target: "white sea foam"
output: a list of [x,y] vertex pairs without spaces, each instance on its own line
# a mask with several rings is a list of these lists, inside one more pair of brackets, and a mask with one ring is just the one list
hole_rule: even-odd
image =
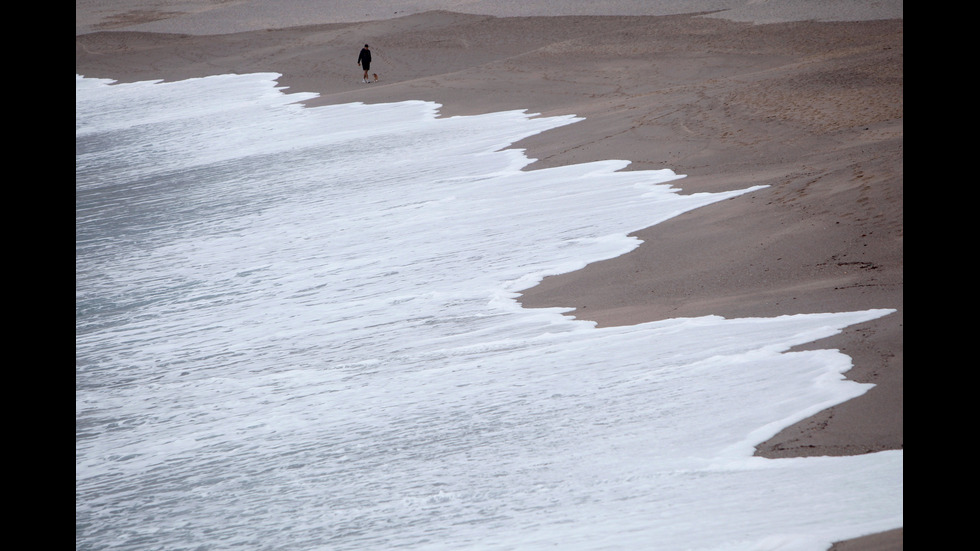
[[751,192],[681,195],[668,183],[680,177],[671,171],[618,171],[629,163],[617,160],[526,172],[527,158],[510,143],[578,119],[514,112],[436,119],[437,105],[425,102],[304,108],[295,103],[309,96],[277,90],[273,74],[219,76],[169,83],[117,84],[76,76],[76,549],[534,549],[825,549],[832,541],[902,526],[902,456],[900,451],[848,457],[771,460],[752,457],[753,446],[797,420],[865,392],[869,386],[843,380],[851,359],[835,350],[786,352],[792,347],[890,313],[882,310],[728,320],[715,316],[603,329],[561,315],[562,309],[523,310],[513,298],[542,277],[626,253],[638,244],[628,233],[713,202]]

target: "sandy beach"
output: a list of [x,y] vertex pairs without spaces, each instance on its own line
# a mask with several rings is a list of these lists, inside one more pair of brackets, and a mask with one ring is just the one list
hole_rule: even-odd
[[[442,117],[518,109],[545,115],[578,115],[585,120],[516,143],[535,161],[528,170],[608,159],[630,160],[629,170],[668,168],[687,176],[676,184],[684,193],[711,192],[766,185],[764,189],[692,211],[635,234],[643,243],[629,254],[544,280],[521,296],[524,307],[570,307],[569,315],[608,326],[692,316],[748,317],[890,308],[897,312],[806,347],[840,349],[854,360],[848,378],[877,385],[865,395],[827,410],[784,431],[756,449],[764,457],[859,454],[903,447],[903,20],[900,0],[853,7],[851,2],[781,3],[723,0],[645,2],[614,1],[579,7],[578,2],[415,1],[394,9],[391,2],[323,2],[288,0],[269,8],[257,1],[151,0],[112,3],[76,0],[76,74],[128,82],[153,79],[175,80],[225,73],[277,72],[288,92],[318,92],[308,105],[426,100],[440,103]],[[838,544],[838,550],[902,549],[902,529]],[[363,43],[371,43],[378,83],[363,84],[356,58]]]

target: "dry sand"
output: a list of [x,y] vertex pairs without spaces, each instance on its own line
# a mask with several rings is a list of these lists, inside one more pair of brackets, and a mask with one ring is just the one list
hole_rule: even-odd
[[[840,349],[855,361],[848,378],[877,385],[869,392],[789,428],[757,448],[766,457],[856,454],[903,447],[903,24],[901,2],[829,2],[811,3],[708,0],[701,2],[583,2],[511,2],[418,0],[400,12],[388,2],[325,2],[282,0],[274,14],[258,1],[156,0],[105,2],[76,0],[76,74],[124,81],[189,78],[224,73],[277,72],[287,90],[320,93],[309,105],[359,101],[370,103],[418,99],[439,102],[444,116],[517,109],[548,115],[578,114],[586,120],[517,143],[536,161],[529,169],[606,159],[632,160],[631,169],[669,168],[688,176],[677,184],[686,193],[727,190],[765,183],[767,188],[693,211],[635,234],[644,242],[630,254],[545,280],[523,294],[525,307],[563,306],[576,308],[570,315],[606,326],[708,314],[736,317],[891,308],[897,312],[806,347]],[[841,549],[901,549],[903,532],[899,530],[846,543]],[[362,44],[371,43],[380,83],[364,85],[355,59]]]

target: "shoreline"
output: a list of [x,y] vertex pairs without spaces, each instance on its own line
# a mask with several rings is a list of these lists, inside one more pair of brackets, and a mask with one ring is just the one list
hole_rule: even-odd
[[[854,360],[847,378],[877,385],[867,393],[794,425],[757,448],[757,456],[778,457],[857,454],[903,447],[903,246],[902,19],[757,24],[689,14],[497,17],[442,10],[376,20],[320,24],[210,35],[117,30],[76,34],[76,74],[125,81],[155,79],[176,80],[222,73],[277,72],[288,91],[320,93],[306,105],[421,99],[441,103],[441,117],[517,109],[545,115],[577,115],[586,119],[515,143],[536,160],[527,170],[607,159],[630,159],[628,170],[669,168],[687,177],[675,183],[682,193],[712,192],[764,184],[768,188],[701,208],[633,234],[643,241],[634,252],[545,280],[520,296],[524,307],[574,307],[570,315],[606,326],[711,314],[735,318],[889,307],[897,312],[800,348],[838,348]],[[377,43],[379,83],[364,86],[354,60],[363,42]],[[902,529],[881,535],[886,541],[865,549],[901,549]],[[165,23],[168,18],[133,23],[141,13],[127,12],[131,27]]]

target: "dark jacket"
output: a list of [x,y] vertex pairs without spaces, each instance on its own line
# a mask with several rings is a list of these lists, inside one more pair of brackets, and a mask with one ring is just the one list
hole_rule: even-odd
[[358,60],[357,59],[359,65],[363,65],[366,67],[370,65],[371,61],[371,51],[365,48],[362,48],[359,55]]

